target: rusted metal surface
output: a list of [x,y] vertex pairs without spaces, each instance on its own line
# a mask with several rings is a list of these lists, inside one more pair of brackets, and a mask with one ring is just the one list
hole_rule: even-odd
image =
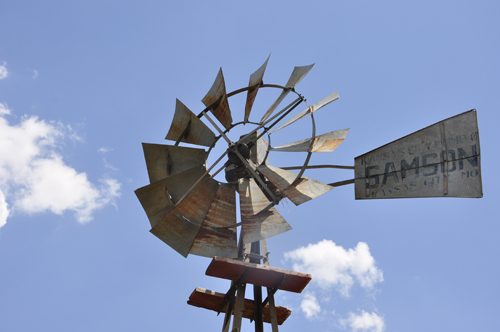
[[214,145],[216,140],[215,135],[201,120],[180,101],[177,98],[176,103],[176,107],[174,117],[168,133],[165,139],[177,141],[184,132],[185,136],[180,140],[182,142],[205,146],[210,147]]
[[220,98],[220,102],[215,105],[211,110],[214,115],[227,130],[231,126],[232,120],[231,113],[228,102],[226,91],[225,82],[221,68],[211,88],[207,94],[202,100],[202,101],[207,108],[214,103]]
[[417,197],[482,197],[482,188],[479,137],[476,110],[471,110],[432,125],[355,158],[355,195],[357,199],[404,198]]
[[349,130],[350,129],[342,129],[318,136],[313,139],[312,138],[299,141],[292,143],[287,144],[276,147],[273,147],[269,150],[275,151],[298,152],[309,152],[311,147],[311,152],[331,152],[335,150],[344,140]]
[[201,177],[211,178],[208,174],[204,174],[206,170],[204,166],[198,166],[187,170],[168,177],[164,180],[168,191],[174,204],[177,204],[180,200],[191,188]]
[[[247,91],[247,98],[245,107],[245,111],[244,122],[248,121],[251,111],[253,105],[257,94],[259,89],[259,85],[255,88]],[[250,76],[249,83],[249,87],[262,84],[263,80],[262,81],[268,62],[270,55],[263,65],[256,71]]]
[[[218,312],[218,306],[226,294],[216,292],[198,287],[191,294],[187,303],[190,305]],[[277,324],[280,325],[291,315],[291,310],[285,307],[280,306],[276,306],[276,312]],[[253,319],[254,315],[254,301],[249,299],[245,299],[243,307],[243,318],[249,319]],[[271,314],[269,304],[263,307],[263,320],[267,323],[271,323]],[[224,312],[227,308],[227,304],[223,308]]]
[[221,256],[226,257],[237,258],[238,252],[236,227],[226,228],[218,228],[223,227],[232,226],[236,224],[236,198],[235,190],[232,186],[225,184],[221,184],[199,230],[190,252],[192,254],[208,257]]
[[219,278],[231,280],[237,280],[246,268],[251,270],[242,282],[265,287],[272,288],[279,284],[278,289],[298,293],[302,292],[312,278],[310,274],[303,273],[269,266],[245,262],[227,258],[218,257],[214,257],[206,271],[206,275]]
[[[254,164],[259,165],[263,162],[266,155],[268,146],[266,141],[261,136],[251,148],[251,158],[250,158]],[[251,142],[254,142],[259,135],[259,133],[258,132],[254,132],[249,135],[242,136],[241,143],[243,143],[247,144]]]
[[295,67],[285,87],[285,88],[275,102],[271,106],[268,110],[264,115],[260,122],[263,123],[274,111],[288,94],[291,90],[293,88],[303,79],[312,68],[314,64],[307,66],[299,66]]
[[299,205],[317,197],[333,189],[332,187],[316,180],[305,177],[302,177],[296,181],[297,174],[292,172],[288,171],[269,165],[262,165],[257,168],[267,178],[281,191],[281,193],[291,200],[295,205]]
[[292,229],[292,228],[273,206],[267,210],[252,216],[248,216],[242,215],[241,218],[242,222],[243,242],[247,244],[281,234]]
[[152,228],[169,213],[170,213],[174,206],[171,200],[168,192],[166,188],[165,180],[161,180],[148,185],[143,187],[136,190],[135,193],[144,209],[147,215]]
[[242,217],[245,216],[251,216],[257,214],[265,209],[270,203],[269,199],[266,197],[253,178],[245,178],[239,180],[238,189],[240,197],[240,208]]
[[300,113],[275,130],[272,132],[275,132],[301,119],[309,115],[325,106],[330,103],[338,99],[339,99],[339,97],[338,92],[334,92],[320,101]]
[[207,154],[204,149],[200,149],[167,145],[142,143],[149,177],[151,183],[200,165],[204,165],[206,160]]
[[211,205],[215,198],[219,186],[218,182],[210,178],[206,178],[184,199],[166,216],[155,225],[151,230],[152,233],[166,243],[175,250],[185,257],[189,254],[191,248],[194,241]]

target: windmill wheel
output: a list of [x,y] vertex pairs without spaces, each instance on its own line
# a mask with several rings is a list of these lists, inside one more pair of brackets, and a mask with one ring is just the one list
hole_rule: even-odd
[[[280,123],[298,106],[305,101],[304,97],[297,93],[294,88],[307,74],[314,65],[295,67],[285,86],[263,83],[263,77],[269,59],[251,75],[248,87],[227,93],[221,68],[212,87],[202,101],[207,108],[196,115],[177,99],[174,117],[166,139],[174,141],[175,145],[143,144],[150,184],[135,191],[151,223],[151,232],[186,258],[190,254],[208,257],[220,256],[238,258],[237,227],[242,226],[242,242],[251,243],[289,231],[291,227],[278,212],[274,206],[286,197],[297,206],[332,190],[330,185],[302,176],[313,152],[332,152],[345,138],[349,129],[340,130],[317,136],[313,113],[338,98],[336,91],[283,124]],[[312,137],[307,139],[275,147],[270,146],[271,134],[309,115],[312,120]],[[268,164],[268,154],[273,151],[307,152],[307,156],[299,172],[295,173]],[[280,95],[264,114],[259,122],[248,121],[258,91],[263,88],[281,89]],[[247,96],[243,121],[234,123],[228,101],[230,97],[245,92]],[[227,135],[236,126],[249,123],[255,125],[254,129],[233,142]],[[208,155],[218,141],[228,143],[225,151],[211,166],[207,165]],[[274,112],[289,93],[297,94],[297,98],[282,110]],[[236,191],[239,197],[241,221],[237,222]],[[226,183],[214,179],[216,175],[224,170]],[[202,146],[210,149],[179,146],[180,142]],[[206,120],[215,129],[215,133],[201,120]]]

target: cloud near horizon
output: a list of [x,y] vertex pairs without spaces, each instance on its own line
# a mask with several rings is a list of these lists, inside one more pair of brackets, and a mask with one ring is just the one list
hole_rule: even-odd
[[68,126],[53,122],[49,123],[34,116],[24,116],[18,125],[12,125],[4,118],[11,112],[5,104],[0,103],[0,170],[0,227],[4,226],[11,212],[19,212],[31,214],[50,211],[61,216],[67,210],[73,211],[78,222],[85,223],[93,219],[93,212],[109,204],[113,204],[120,195],[121,184],[115,179],[109,178],[101,178],[99,186],[91,183],[84,172],[79,172],[66,164],[58,150],[61,141],[72,136]]

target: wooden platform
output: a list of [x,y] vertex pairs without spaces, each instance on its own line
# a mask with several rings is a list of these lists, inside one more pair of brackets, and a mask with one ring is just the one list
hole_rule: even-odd
[[303,273],[257,264],[244,262],[228,258],[214,257],[206,271],[206,275],[235,281],[243,275],[246,274],[241,280],[241,282],[270,288],[278,288],[278,289],[297,293],[301,293],[312,278],[310,274]]
[[[219,306],[225,295],[226,294],[219,293],[201,288],[197,287],[191,294],[187,303],[190,305],[215,311],[218,311]],[[243,317],[249,319],[254,319],[254,300],[245,299],[244,302]],[[286,307],[276,306],[276,313],[279,326],[290,316],[291,310],[287,309]],[[269,303],[263,309],[263,321],[267,323],[271,323],[269,308]],[[227,304],[222,310],[223,314],[227,309]]]

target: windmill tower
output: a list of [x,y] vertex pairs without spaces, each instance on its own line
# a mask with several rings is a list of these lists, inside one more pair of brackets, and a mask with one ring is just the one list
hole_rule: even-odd
[[[166,137],[173,145],[143,144],[150,184],[136,190],[136,194],[144,209],[151,224],[151,232],[184,257],[190,254],[213,258],[205,274],[232,281],[227,293],[218,293],[197,287],[190,296],[188,304],[225,314],[222,331],[240,331],[242,318],[254,320],[256,331],[263,331],[263,322],[270,323],[274,332],[292,312],[286,308],[275,305],[274,294],[279,290],[301,293],[312,278],[309,274],[271,267],[265,239],[289,231],[291,227],[274,207],[285,197],[298,206],[341,185],[355,184],[355,199],[372,199],[418,197],[482,197],[479,140],[476,111],[472,110],[442,121],[356,158],[354,166],[309,165],[313,153],[334,151],[345,139],[349,129],[342,129],[319,135],[316,134],[315,112],[339,98],[337,91],[311,106],[294,88],[307,74],[314,65],[295,67],[285,86],[262,83],[268,60],[252,74],[247,87],[227,93],[221,68],[214,83],[202,101],[206,107],[197,115],[177,99],[173,121]],[[307,117],[312,121],[312,134],[309,138],[278,146],[271,146],[271,136],[281,129]],[[354,179],[328,184],[303,176],[306,170],[321,167],[352,169],[355,175]],[[274,89],[280,93],[258,122],[250,121],[254,101],[260,89]],[[306,158],[301,166],[277,167],[270,164],[270,152],[306,152]],[[239,121],[233,121],[228,98],[246,92],[245,110]],[[250,125],[254,128],[234,142],[227,134],[239,125]],[[227,146],[214,163],[208,166],[208,156],[218,142]],[[253,300],[245,299],[246,285],[253,285]],[[288,95],[295,95],[294,100],[283,108],[281,104]],[[215,176],[224,170],[226,182],[216,180]],[[293,111],[301,104],[306,104],[305,110],[294,115]],[[181,143],[196,144],[199,148],[181,146]],[[268,291],[263,300],[262,287]],[[237,212],[237,195],[240,208]]]

